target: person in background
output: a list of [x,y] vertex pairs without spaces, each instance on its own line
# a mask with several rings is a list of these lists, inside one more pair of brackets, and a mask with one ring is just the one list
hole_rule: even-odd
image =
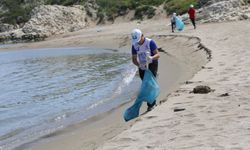
[[[160,56],[158,50],[158,48],[154,40],[144,37],[140,29],[134,29],[131,34],[132,40],[132,60],[133,64],[137,66],[139,70],[139,74],[142,81],[144,76],[145,71],[147,68],[147,63],[148,65],[149,63],[148,68],[153,74],[156,77],[158,69],[158,60]],[[156,101],[153,102],[155,103],[151,104],[147,103],[148,108],[147,111],[153,110],[152,109],[156,103]]]
[[176,13],[173,13],[172,17],[171,18],[171,23],[172,31],[173,33],[176,27]]
[[194,28],[195,29],[196,29],[195,16],[196,12],[193,5],[191,3],[189,10],[188,11],[189,17],[191,21]]

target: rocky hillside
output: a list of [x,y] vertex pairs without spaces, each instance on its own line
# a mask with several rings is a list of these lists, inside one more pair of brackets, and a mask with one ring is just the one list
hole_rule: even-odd
[[39,34],[47,37],[55,34],[59,34],[67,32],[71,32],[79,30],[85,27],[86,25],[86,11],[85,11],[83,6],[79,6],[68,7],[56,5],[51,6],[51,5],[45,6],[47,5],[42,5],[38,7],[37,7],[32,11],[31,15],[31,19],[23,26],[22,31],[27,34]]
[[[95,25],[99,23],[111,23],[123,21],[129,21],[135,19],[146,19],[163,17],[173,12],[184,13],[192,2],[197,8],[200,7],[197,11],[197,20],[202,23],[213,22],[230,21],[241,20],[250,18],[250,11],[249,6],[250,0],[172,0],[168,0],[164,2],[164,0],[156,0],[148,1],[138,0],[143,2],[139,4],[132,0],[123,0],[119,1],[113,0],[108,1],[104,0],[75,0],[74,2],[82,3],[82,5],[72,5],[68,6],[56,5],[41,5],[46,3],[55,4],[55,2],[59,3],[72,4],[73,0],[40,0],[36,1],[30,0],[22,0],[22,2],[19,6],[15,6],[9,5],[8,9],[2,5],[0,5],[1,12],[0,14],[0,42],[9,42],[38,41],[53,35],[76,31],[84,28],[90,25]],[[9,24],[1,23],[5,18],[12,19],[2,15],[2,20],[1,18],[1,13],[7,15],[11,8],[13,12],[20,6],[20,9],[27,8],[31,8],[31,5],[37,6],[29,13],[29,19],[23,23],[25,15],[21,17],[14,13],[9,16],[14,16],[14,21],[19,21],[20,23]],[[12,1],[21,2],[21,0],[1,0],[0,4],[6,1],[5,5]],[[189,23],[188,14],[182,15],[183,20]],[[22,10],[21,12],[25,14]]]
[[200,9],[198,11],[197,19],[201,21],[203,23],[209,22],[213,22],[232,21],[249,19],[250,17],[250,11],[249,6],[247,1],[243,0],[210,0],[205,3],[205,7],[203,7]]
[[[229,21],[245,20],[250,19],[250,8],[249,3],[250,5],[250,0],[249,1],[247,0],[200,0],[199,3],[201,7],[201,8],[197,10],[197,21],[198,21],[201,23],[220,22]],[[188,16],[189,15],[185,14],[183,16],[182,14],[182,18],[188,25],[189,21]]]
[[13,41],[32,41],[43,40],[43,39],[52,35],[65,33],[66,32],[71,32],[76,31],[85,28],[88,20],[86,16],[86,12],[83,6],[75,5],[77,6],[68,7],[56,5],[41,5],[32,10],[31,14],[31,18],[27,23],[26,22],[22,28],[17,28],[16,30],[12,30],[7,32],[0,33],[0,41],[2,42],[10,40]]

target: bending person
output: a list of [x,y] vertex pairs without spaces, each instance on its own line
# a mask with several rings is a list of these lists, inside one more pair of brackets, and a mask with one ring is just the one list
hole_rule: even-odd
[[[157,46],[154,40],[144,37],[140,29],[134,29],[131,34],[132,38],[132,61],[139,69],[139,74],[142,81],[143,79],[145,70],[147,69],[147,65],[149,62],[148,68],[153,74],[156,77],[158,69],[158,60],[160,56],[158,50]],[[147,103],[148,107],[147,111],[153,110],[152,109],[156,103],[156,101],[154,101],[153,104],[151,104]]]

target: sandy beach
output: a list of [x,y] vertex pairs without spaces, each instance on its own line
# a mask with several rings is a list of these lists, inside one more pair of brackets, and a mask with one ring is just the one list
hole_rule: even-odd
[[[140,28],[146,36],[154,39],[160,47],[168,53],[161,53],[159,73],[158,79],[161,89],[161,93],[158,99],[158,106],[150,112],[128,123],[124,122],[121,115],[124,110],[129,104],[123,106],[100,116],[95,117],[88,121],[68,128],[55,134],[59,136],[46,137],[41,143],[26,147],[21,147],[20,149],[63,149],[67,150],[88,149],[177,149],[250,149],[250,119],[249,115],[250,107],[248,100],[250,98],[249,91],[250,82],[248,81],[250,72],[248,71],[250,52],[248,52],[250,45],[250,28],[249,21],[207,24],[198,25],[198,29],[194,30],[188,25],[183,32],[171,33],[168,24],[168,20],[152,20],[139,23],[135,22],[123,23],[90,28],[76,32],[52,37],[43,42],[19,44],[9,47],[0,48],[4,51],[9,50],[39,48],[64,47],[93,47],[110,49],[121,52],[130,52],[130,33],[133,28]],[[207,85],[215,91],[207,94],[196,94],[190,93],[196,85]],[[169,73],[168,70],[174,69],[177,64],[181,69],[174,74]],[[211,50],[212,53],[210,62],[206,52]],[[176,108],[180,108],[185,110],[177,112],[172,111]],[[166,67],[166,63],[171,63],[172,69]],[[105,124],[105,128],[100,128],[100,124]],[[174,76],[166,80],[166,76],[170,76]]]
[[[185,84],[180,87],[178,91],[174,92],[168,97],[164,103],[149,113],[139,119],[136,124],[104,144],[98,149],[179,149],[241,149],[250,149],[250,132],[249,128],[250,122],[249,112],[250,108],[249,101],[249,73],[248,69],[249,63],[249,54],[250,40],[249,21],[235,22],[199,25],[197,31],[187,30],[180,34],[199,37],[204,45],[212,51],[212,58],[210,62],[190,80],[191,84]],[[208,94],[196,94],[190,93],[196,85],[208,85],[215,91]],[[182,108],[186,110],[177,112],[172,111],[176,108]]]

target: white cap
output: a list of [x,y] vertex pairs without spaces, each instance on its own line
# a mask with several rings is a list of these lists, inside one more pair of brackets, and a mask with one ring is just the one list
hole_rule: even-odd
[[195,6],[191,4],[190,7],[193,8]]
[[176,16],[176,13],[173,13],[173,16]]
[[142,34],[141,30],[137,29],[134,29],[131,34],[132,40],[133,45],[134,44],[139,42],[141,39]]

